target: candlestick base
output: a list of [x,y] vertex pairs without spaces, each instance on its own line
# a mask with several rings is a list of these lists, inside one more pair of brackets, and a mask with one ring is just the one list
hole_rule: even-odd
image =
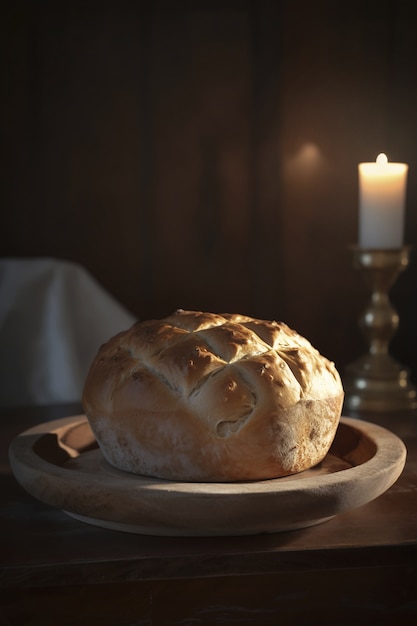
[[405,247],[398,250],[369,250],[352,247],[354,269],[360,270],[371,291],[371,297],[368,305],[359,317],[359,325],[369,345],[369,352],[348,366],[343,380],[345,391],[344,411],[363,412],[385,412],[411,410],[417,408],[417,391],[409,379],[409,372],[389,354],[389,342],[399,326],[399,317],[389,301],[388,292],[400,273],[408,267],[410,259],[410,247]]
[[417,409],[417,391],[410,381],[408,370],[404,368],[389,355],[365,355],[347,367],[344,381],[345,393],[345,411],[362,412],[391,412]]

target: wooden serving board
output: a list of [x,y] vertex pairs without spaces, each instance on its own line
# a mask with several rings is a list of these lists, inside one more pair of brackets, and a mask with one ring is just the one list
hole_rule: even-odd
[[22,433],[11,443],[9,454],[12,469],[17,480],[32,496],[47,504],[62,510],[71,516],[87,523],[111,529],[143,534],[185,536],[244,535],[288,531],[322,523],[347,510],[363,505],[385,492],[400,476],[406,460],[406,447],[397,436],[380,426],[356,419],[342,417],[332,447],[323,462],[311,469],[289,477],[260,481],[232,483],[207,483],[175,482],[131,474],[115,469],[104,459],[85,416],[80,415],[41,424]]

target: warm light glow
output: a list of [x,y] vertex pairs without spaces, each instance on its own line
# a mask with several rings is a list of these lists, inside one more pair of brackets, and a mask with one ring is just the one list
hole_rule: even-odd
[[305,143],[300,149],[297,155],[299,162],[305,164],[305,165],[310,164],[317,162],[320,158],[320,151],[317,145],[313,143]]
[[388,159],[386,155],[387,154],[381,153],[377,156],[376,161],[376,163],[379,165],[385,165],[388,163]]
[[319,148],[317,145],[311,142],[306,142],[301,145],[296,153],[291,157],[287,159],[286,164],[287,175],[299,185],[303,181],[305,183],[315,178],[323,167],[323,157]]

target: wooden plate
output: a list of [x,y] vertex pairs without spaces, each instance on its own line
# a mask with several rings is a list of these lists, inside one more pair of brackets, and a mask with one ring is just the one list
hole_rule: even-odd
[[342,417],[332,446],[324,461],[314,468],[289,477],[263,481],[231,483],[200,483],[174,482],[130,474],[113,468],[103,457],[85,416],[80,415],[41,424],[24,432],[13,441],[10,447],[10,462],[16,479],[32,496],[84,522],[111,529],[144,534],[182,536],[239,535],[280,532],[319,524],[345,511],[362,505],[378,497],[396,481],[405,466],[406,448],[398,437],[382,427],[360,420]]

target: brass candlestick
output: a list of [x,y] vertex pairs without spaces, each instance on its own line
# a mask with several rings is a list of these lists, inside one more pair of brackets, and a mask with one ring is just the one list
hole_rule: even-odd
[[383,412],[409,410],[417,407],[417,391],[409,380],[409,372],[396,361],[389,353],[389,344],[399,325],[399,316],[392,306],[388,295],[391,287],[401,272],[408,267],[410,260],[410,246],[399,249],[370,250],[353,247],[353,265],[355,269],[360,270],[371,291],[371,297],[367,307],[359,317],[359,325],[369,345],[369,352],[346,367],[344,383],[345,391],[345,410],[356,412]]

